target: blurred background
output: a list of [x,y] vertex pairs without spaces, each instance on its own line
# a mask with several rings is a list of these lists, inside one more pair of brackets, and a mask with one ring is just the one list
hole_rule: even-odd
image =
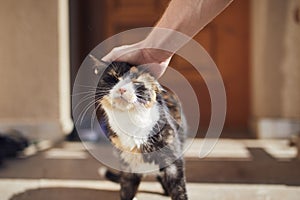
[[[169,0],[0,0],[0,135],[0,162],[0,199],[2,193],[6,195],[4,199],[26,199],[30,194],[33,200],[48,191],[61,191],[63,196],[50,195],[49,199],[80,198],[93,199],[92,196],[103,195],[113,199],[118,196],[114,189],[119,187],[113,184],[107,192],[101,185],[97,171],[100,164],[93,159],[80,144],[76,129],[74,129],[71,111],[71,93],[76,76],[82,62],[92,49],[109,37],[129,29],[154,25],[167,7]],[[223,188],[220,198],[227,195],[232,199],[283,199],[297,199],[300,194],[299,188],[300,178],[298,154],[300,129],[300,0],[235,0],[230,6],[203,29],[194,39],[202,45],[214,60],[222,76],[226,90],[227,100],[227,114],[222,138],[208,158],[202,159],[197,158],[197,151],[207,130],[211,115],[210,100],[207,88],[202,78],[188,62],[176,55],[170,65],[186,77],[196,92],[201,107],[200,112],[201,117],[197,138],[187,154],[187,180],[195,185],[190,186],[191,196],[196,199],[200,193],[209,199],[213,199],[209,194],[216,188]],[[40,179],[46,179],[45,188],[37,191],[31,188],[40,187]],[[17,190],[13,181],[25,181]],[[243,184],[251,184],[250,191],[244,192]],[[19,193],[25,186],[32,189],[27,193]],[[230,196],[239,187],[241,196]],[[73,182],[54,182],[58,179],[73,180]],[[80,190],[64,190],[60,188],[76,188],[76,183]],[[94,184],[99,185],[100,189],[91,191]],[[146,198],[152,198],[150,194],[139,194]],[[256,184],[264,184],[261,189],[256,189]],[[88,183],[91,187],[81,188]],[[148,184],[152,187],[151,178]],[[7,184],[13,186],[8,189]],[[27,178],[33,181],[26,182]]]
[[[226,90],[227,100],[227,112],[226,121],[222,137],[240,138],[275,137],[284,137],[293,134],[299,130],[300,103],[299,88],[299,62],[297,57],[298,47],[296,32],[299,28],[299,11],[296,6],[290,7],[288,2],[280,0],[270,2],[264,1],[260,2],[253,0],[234,1],[223,13],[222,13],[202,30],[195,38],[207,51],[216,63],[222,76]],[[70,2],[71,58],[71,83],[73,83],[80,65],[85,57],[97,44],[111,36],[129,29],[148,26],[153,26],[162,14],[168,4],[169,0],[147,1],[126,0],[106,1],[84,1],[76,0]],[[178,56],[173,58],[170,65],[186,77],[195,89],[201,108],[201,118],[198,136],[203,136],[210,120],[210,99],[205,82],[187,61]],[[271,128],[280,126],[280,131],[276,132],[276,128]],[[286,130],[290,128],[293,129],[297,126],[296,130]]]

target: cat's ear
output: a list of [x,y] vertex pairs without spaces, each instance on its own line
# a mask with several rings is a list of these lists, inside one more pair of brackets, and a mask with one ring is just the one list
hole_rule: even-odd
[[89,54],[89,56],[93,62],[93,66],[94,74],[98,75],[100,70],[100,67],[103,66],[107,66],[111,63],[107,62],[106,62],[102,60],[97,59],[96,57],[91,54]]

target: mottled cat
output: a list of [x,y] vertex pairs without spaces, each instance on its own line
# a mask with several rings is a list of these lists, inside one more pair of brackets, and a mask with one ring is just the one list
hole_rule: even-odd
[[119,154],[122,171],[118,175],[107,170],[103,173],[108,179],[120,183],[121,187],[120,195],[122,200],[131,200],[135,196],[143,174],[157,168],[157,180],[161,183],[166,195],[170,195],[173,200],[183,200],[187,198],[185,182],[184,163],[182,152],[185,135],[185,123],[180,103],[175,95],[169,90],[161,86],[158,82],[147,70],[133,66],[127,63],[121,62],[112,62],[106,69],[100,78],[96,95],[96,104],[100,107],[97,113],[100,119],[105,125],[107,134],[109,139]]

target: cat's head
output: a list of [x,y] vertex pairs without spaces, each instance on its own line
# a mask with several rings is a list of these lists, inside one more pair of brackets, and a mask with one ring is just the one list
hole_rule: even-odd
[[149,72],[144,69],[139,68],[123,62],[112,62],[106,69],[100,79],[96,95],[98,100],[103,108],[110,109],[116,109],[122,111],[128,111],[138,107],[151,108],[156,102],[157,93],[162,89],[159,84],[156,80]]

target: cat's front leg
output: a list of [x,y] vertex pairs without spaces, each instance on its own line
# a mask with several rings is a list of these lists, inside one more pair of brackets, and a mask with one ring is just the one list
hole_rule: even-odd
[[141,176],[137,174],[131,173],[122,172],[121,174],[120,181],[121,188],[120,193],[121,200],[132,200],[135,196],[139,185],[141,180]]
[[175,162],[168,166],[163,169],[163,174],[161,178],[161,182],[168,195],[171,196],[172,200],[186,200],[188,199],[186,189],[185,177],[184,170],[184,163],[182,159],[179,159],[175,161]]

